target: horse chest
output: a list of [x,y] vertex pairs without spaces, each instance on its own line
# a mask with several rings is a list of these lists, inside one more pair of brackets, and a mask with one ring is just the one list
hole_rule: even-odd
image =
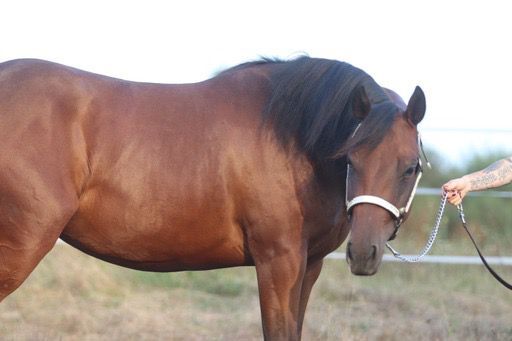
[[337,219],[330,219],[314,220],[304,225],[309,237],[307,242],[308,244],[308,257],[323,257],[338,248],[348,236],[349,230],[346,216],[342,215]]

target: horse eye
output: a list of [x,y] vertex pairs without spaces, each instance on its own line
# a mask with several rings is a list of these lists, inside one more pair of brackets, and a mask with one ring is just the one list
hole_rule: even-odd
[[404,174],[404,176],[410,176],[414,174],[416,169],[416,167],[409,167]]

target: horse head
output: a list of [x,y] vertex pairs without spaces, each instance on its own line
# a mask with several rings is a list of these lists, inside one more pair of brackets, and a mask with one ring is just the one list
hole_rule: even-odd
[[[363,88],[355,93],[352,106],[354,114],[361,122],[349,141],[350,146],[347,150],[346,200],[350,238],[347,245],[347,257],[352,273],[359,275],[372,275],[376,273],[381,262],[386,242],[394,238],[400,225],[407,217],[412,199],[421,173],[420,144],[417,126],[424,116],[426,107],[424,92],[417,86],[406,106],[393,95],[385,103],[371,104]],[[373,124],[373,128],[367,123],[368,117],[384,117],[389,116],[389,130],[376,141],[372,141],[372,137],[378,133],[379,125]]]

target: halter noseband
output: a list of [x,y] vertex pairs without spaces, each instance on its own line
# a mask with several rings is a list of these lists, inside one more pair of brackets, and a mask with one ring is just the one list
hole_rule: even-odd
[[[372,204],[380,207],[388,211],[394,217],[395,223],[395,229],[389,240],[394,240],[401,225],[410,208],[423,172],[422,168],[421,157],[418,161],[419,171],[415,183],[408,200],[405,206],[398,208],[388,201],[380,197],[372,195],[360,195],[348,200],[348,189],[350,165],[347,163],[346,188],[346,209],[349,216],[353,207],[360,204]],[[418,133],[418,144],[421,150],[422,148],[422,142]],[[356,128],[352,136],[353,137],[356,133],[360,125],[360,123]],[[427,161],[427,165],[429,165],[428,160]]]

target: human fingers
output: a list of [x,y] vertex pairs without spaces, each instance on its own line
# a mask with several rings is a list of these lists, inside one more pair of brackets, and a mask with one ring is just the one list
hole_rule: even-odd
[[461,185],[462,187],[462,182],[458,179],[453,179],[449,181],[442,186],[443,190],[447,192],[460,190]]
[[458,193],[451,193],[448,198],[447,200],[452,204],[456,206],[458,205],[462,202],[463,196],[461,192],[456,192]]

